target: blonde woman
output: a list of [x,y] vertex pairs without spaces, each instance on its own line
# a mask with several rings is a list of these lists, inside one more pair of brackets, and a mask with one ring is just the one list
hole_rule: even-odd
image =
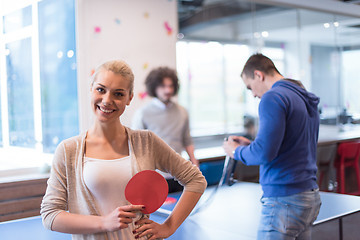
[[[190,162],[184,159],[152,132],[144,130],[133,130],[122,125],[120,117],[131,102],[133,95],[134,76],[129,66],[124,61],[109,61],[98,67],[93,76],[91,84],[91,104],[95,119],[93,125],[84,133],[61,142],[55,151],[53,163],[46,193],[41,204],[41,213],[44,226],[50,230],[73,234],[73,239],[151,239],[166,238],[173,234],[193,209],[206,187],[205,179],[197,167]],[[138,219],[136,213],[143,209],[143,205],[130,205],[125,199],[124,190],[127,183],[133,175],[140,171],[149,169],[153,170],[157,169],[172,174],[184,187],[184,191],[177,205],[172,213],[163,224],[159,224],[147,218]]]

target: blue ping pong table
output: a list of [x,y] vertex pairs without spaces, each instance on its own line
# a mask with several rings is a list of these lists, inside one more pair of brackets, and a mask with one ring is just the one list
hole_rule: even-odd
[[[230,186],[222,186],[206,205],[201,204],[214,192],[214,187],[209,187],[205,192],[198,205],[202,206],[200,210],[190,215],[173,235],[167,239],[172,240],[183,240],[187,239],[198,240],[208,239],[209,240],[220,240],[218,239],[230,240],[234,239],[251,240],[256,239],[256,235],[261,209],[261,205],[260,200],[262,192],[259,184],[241,182]],[[54,232],[44,229],[41,222],[41,218],[39,216],[0,223],[0,240],[66,240],[70,239],[72,235]],[[360,197],[341,194],[321,192],[322,204],[318,218],[314,224],[315,226],[332,221],[338,221],[339,227],[338,237],[336,236],[332,239],[342,239],[342,219],[348,215],[360,213]],[[151,219],[158,222],[163,222],[167,216],[166,211],[171,211],[175,205],[175,203],[163,205],[160,211],[156,212],[151,215]],[[178,199],[181,193],[175,193],[168,196]]]

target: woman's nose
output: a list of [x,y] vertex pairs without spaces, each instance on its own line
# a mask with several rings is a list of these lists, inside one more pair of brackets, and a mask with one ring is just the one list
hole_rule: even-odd
[[112,99],[110,94],[108,93],[107,93],[103,95],[102,104],[105,106],[110,105],[112,103]]

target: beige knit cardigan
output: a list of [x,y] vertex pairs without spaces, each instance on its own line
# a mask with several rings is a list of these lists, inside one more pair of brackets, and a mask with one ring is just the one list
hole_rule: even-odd
[[[99,215],[97,209],[93,196],[85,184],[83,176],[84,154],[86,132],[78,136],[70,138],[61,142],[58,146],[55,152],[50,176],[46,192],[41,205],[41,214],[44,226],[51,230],[53,221],[58,214],[63,211],[86,215]],[[150,131],[144,130],[134,130],[125,127],[135,156],[131,171],[133,175],[142,170],[153,170],[158,169],[164,172],[168,172],[184,186],[186,191],[202,193],[206,187],[206,180],[197,167],[193,165],[190,161],[184,159],[167,145],[163,140]],[[89,240],[108,239],[106,233],[84,235],[82,234],[74,234],[73,239]]]

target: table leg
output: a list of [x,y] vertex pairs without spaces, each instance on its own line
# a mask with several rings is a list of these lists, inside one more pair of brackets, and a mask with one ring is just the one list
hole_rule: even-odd
[[339,221],[339,239],[342,240],[343,240],[343,228],[342,219],[340,216]]

